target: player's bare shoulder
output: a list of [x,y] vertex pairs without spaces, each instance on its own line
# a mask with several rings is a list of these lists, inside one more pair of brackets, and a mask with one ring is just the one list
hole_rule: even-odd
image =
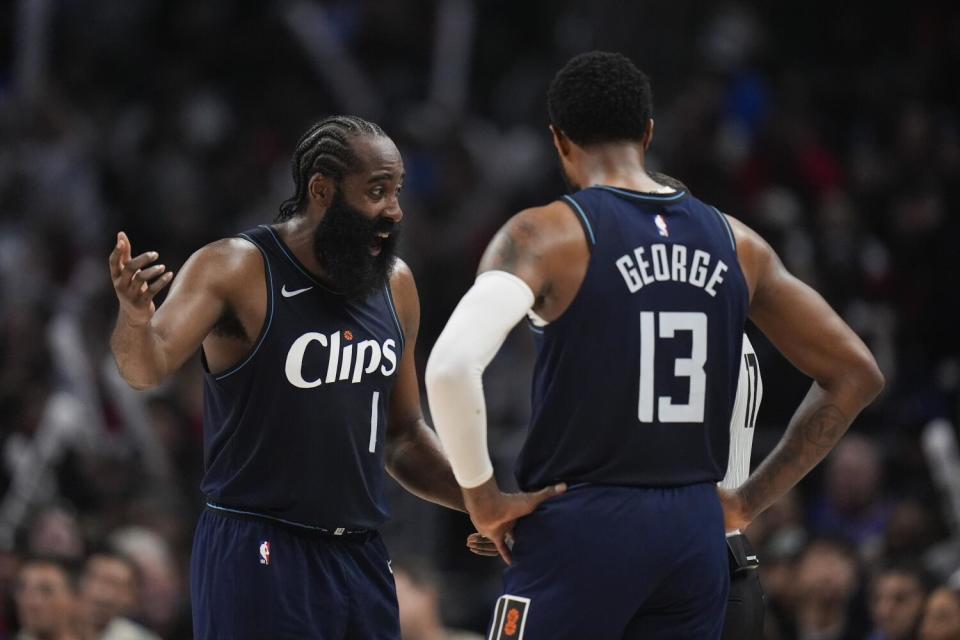
[[747,282],[751,301],[758,285],[768,270],[779,265],[779,261],[771,246],[754,230],[741,221],[727,214],[723,214],[731,225],[736,243],[738,260],[745,278]]
[[405,261],[398,257],[395,260],[389,276],[391,288],[395,296],[399,292],[404,290],[411,289],[416,293],[416,288],[414,276],[412,270]]
[[183,266],[174,282],[167,300],[161,307],[160,314],[182,313],[186,310],[195,310],[199,304],[209,311],[203,314],[193,313],[196,322],[204,324],[197,329],[205,335],[208,331],[215,335],[247,340],[256,335],[266,313],[268,296],[265,276],[266,270],[263,256],[255,245],[243,238],[225,238],[206,245],[193,253]]
[[188,271],[203,279],[211,290],[225,295],[233,291],[241,290],[252,282],[264,282],[264,261],[259,249],[249,241],[242,238],[234,237],[215,241],[194,252],[185,264],[181,273],[185,276]]
[[584,279],[590,259],[590,247],[586,232],[576,214],[565,202],[556,201],[546,205],[522,210],[505,223],[490,243],[480,263],[478,273],[494,270],[502,270],[513,274],[525,281],[534,293],[536,299],[534,310],[549,322],[558,317],[569,305]]
[[397,257],[389,277],[390,291],[399,316],[400,316],[407,339],[411,336],[415,336],[419,328],[420,312],[419,296],[413,272],[406,262]]
[[[227,303],[236,302],[238,298],[248,296],[257,289],[250,284],[264,282],[265,265],[260,250],[251,242],[242,238],[224,238],[204,246],[193,253],[183,266],[171,292],[174,296],[179,288],[184,287],[218,298]],[[266,299],[266,288],[262,287],[262,298]]]
[[546,205],[522,210],[507,221],[494,237],[481,260],[479,272],[497,269],[512,272],[525,263],[541,263],[552,260],[562,261],[566,257],[572,257],[581,250],[587,254],[586,236],[580,223],[572,213],[568,205],[559,200]]

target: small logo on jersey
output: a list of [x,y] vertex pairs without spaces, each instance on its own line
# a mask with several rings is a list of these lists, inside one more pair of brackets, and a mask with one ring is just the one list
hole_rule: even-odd
[[284,283],[282,287],[281,292],[282,296],[286,298],[290,298],[310,290],[313,288],[312,286],[292,291],[288,291]]
[[353,335],[351,331],[349,330],[344,330],[343,335],[345,340],[350,341],[354,340],[353,339]]
[[530,599],[516,596],[504,595],[498,601],[495,611],[492,639],[497,640],[522,640],[524,632],[526,618],[530,607]]
[[658,229],[659,235],[663,237],[669,237],[669,231],[665,220],[661,214],[658,214],[655,218],[655,223]]
[[341,527],[334,529],[334,535],[337,536],[343,535],[345,531],[345,528]]
[[265,565],[269,565],[271,561],[270,558],[271,553],[270,548],[270,541],[264,541],[260,543],[259,549],[260,559],[260,564]]

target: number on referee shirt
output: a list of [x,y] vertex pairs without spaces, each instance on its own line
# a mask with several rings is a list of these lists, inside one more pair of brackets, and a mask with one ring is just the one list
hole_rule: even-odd
[[[654,371],[656,338],[673,338],[678,331],[690,331],[692,336],[692,350],[689,358],[676,358],[674,365],[674,376],[689,378],[689,395],[687,403],[676,403],[671,396],[656,397],[656,408],[660,422],[703,422],[706,385],[705,365],[707,354],[707,315],[701,312],[646,312],[641,312],[641,361],[638,416],[641,423],[652,423],[655,419],[655,408]],[[655,335],[657,323],[660,328]]]

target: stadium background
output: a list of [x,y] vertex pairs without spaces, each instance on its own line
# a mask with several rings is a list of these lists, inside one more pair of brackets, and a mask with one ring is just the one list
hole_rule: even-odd
[[[771,605],[769,638],[801,638],[840,619],[851,639],[868,635],[871,576],[891,558],[923,565],[940,585],[960,566],[956,515],[922,446],[921,431],[933,419],[958,419],[958,206],[960,202],[960,12],[953,3],[873,3],[868,10],[844,3],[745,3],[452,0],[423,1],[263,2],[127,0],[16,0],[0,5],[0,640],[16,634],[15,587],[18,560],[38,551],[75,557],[109,542],[135,555],[143,573],[138,619],[167,638],[190,638],[186,571],[193,525],[201,504],[201,383],[197,357],[169,384],[149,393],[132,392],[119,381],[106,346],[116,309],[105,260],[118,229],[128,232],[136,252],[154,248],[174,270],[200,245],[270,219],[293,188],[287,163],[298,135],[315,119],[334,112],[356,113],[380,123],[399,145],[407,167],[401,254],[417,276],[424,313],[417,355],[420,372],[444,321],[470,282],[480,253],[496,227],[520,208],[547,202],[564,192],[546,128],[545,89],[556,70],[574,53],[595,48],[625,52],[653,78],[656,130],[650,166],[683,180],[695,194],[755,227],[772,242],[793,272],[822,292],[873,348],[888,381],[885,393],[856,423],[839,452],[752,528]],[[393,522],[384,529],[396,561],[435,585],[448,624],[482,631],[498,586],[498,561],[471,557],[464,548],[468,519],[417,501],[392,489]],[[492,447],[501,480],[509,484],[512,460],[523,436],[533,349],[529,337],[517,331],[486,375]],[[808,384],[760,337],[756,340],[766,388],[754,453],[755,462],[771,449]],[[337,491],[336,484],[304,490]]]

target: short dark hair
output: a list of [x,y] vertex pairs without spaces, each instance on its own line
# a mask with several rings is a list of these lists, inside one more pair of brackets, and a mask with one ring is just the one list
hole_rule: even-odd
[[276,218],[277,223],[286,220],[303,211],[307,203],[307,187],[312,176],[317,173],[339,180],[345,175],[357,169],[357,159],[350,144],[350,139],[364,135],[379,137],[386,135],[379,125],[351,115],[337,115],[325,118],[314,124],[302,135],[297,144],[291,162],[291,168],[295,186],[294,194],[280,205],[279,213]]
[[555,76],[548,90],[548,109],[550,122],[576,144],[586,146],[611,142],[641,141],[647,132],[648,122],[653,116],[653,99],[649,78],[626,57],[617,53],[594,51],[574,56]]

